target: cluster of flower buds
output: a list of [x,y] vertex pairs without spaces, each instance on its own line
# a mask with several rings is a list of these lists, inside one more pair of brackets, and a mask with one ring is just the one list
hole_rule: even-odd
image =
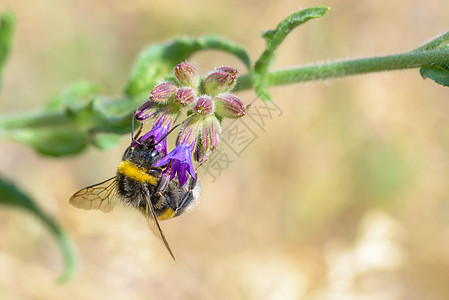
[[[167,166],[163,174],[169,174],[171,180],[177,175],[180,185],[184,185],[188,178],[187,172],[194,179],[196,175],[191,156],[200,164],[204,163],[217,148],[219,144],[221,132],[221,122],[223,118],[238,118],[245,115],[245,107],[239,98],[230,93],[237,81],[237,70],[227,66],[223,66],[216,68],[207,74],[202,82],[198,70],[192,65],[186,62],[181,62],[174,70],[176,82],[166,81],[156,85],[150,93],[149,100],[136,110],[136,119],[142,123],[152,119],[153,123],[152,129],[136,141],[139,142],[151,138],[158,143],[155,149],[166,155],[154,165],[156,166]],[[184,110],[187,116],[180,131],[175,149],[167,154],[167,145],[166,136],[169,131]]]

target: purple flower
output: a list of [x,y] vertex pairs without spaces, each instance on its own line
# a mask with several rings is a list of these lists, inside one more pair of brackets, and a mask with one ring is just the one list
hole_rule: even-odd
[[[150,138],[156,143],[155,148],[158,152],[165,154],[167,153],[167,145],[166,136],[170,128],[173,118],[167,115],[163,115],[156,119],[151,130],[144,135],[138,138],[136,141],[141,142]],[[138,143],[134,141],[131,146],[136,147]]]
[[167,169],[164,172],[165,175],[168,171],[170,176],[171,181],[175,176],[177,174],[180,186],[183,186],[186,182],[188,178],[186,173],[189,173],[192,178],[195,178],[195,172],[191,158],[193,149],[195,144],[195,140],[189,144],[184,144],[185,140],[184,140],[177,144],[175,149],[168,154],[163,158],[157,162],[154,166],[157,167],[168,165]]

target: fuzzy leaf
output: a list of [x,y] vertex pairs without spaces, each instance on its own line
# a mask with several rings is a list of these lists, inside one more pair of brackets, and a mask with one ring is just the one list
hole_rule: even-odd
[[50,100],[46,107],[47,111],[53,111],[70,108],[70,109],[75,110],[82,107],[86,105],[98,91],[98,87],[92,83],[87,81],[82,81],[73,84],[68,88],[59,93],[59,94]]
[[27,145],[33,148],[38,152],[45,155],[54,156],[60,156],[79,153],[88,145],[88,138],[86,134],[75,127],[39,127],[37,128],[24,128],[17,130],[6,132],[7,137],[13,140]]
[[160,80],[168,75],[176,65],[185,60],[195,53],[201,50],[214,49],[225,51],[236,56],[250,69],[250,61],[247,53],[242,46],[230,41],[217,36],[210,35],[197,38],[180,38],[167,43],[159,44],[153,44],[141,52],[133,71],[131,77],[125,89],[125,94],[130,97],[138,97],[147,98],[149,92]]
[[317,7],[303,10],[292,14],[278,24],[275,30],[268,31],[262,34],[266,41],[266,49],[256,63],[254,73],[254,83],[257,95],[266,102],[272,98],[266,89],[267,83],[267,77],[268,70],[275,58],[276,52],[278,48],[285,38],[292,30],[310,20],[324,16],[330,8],[326,7]]
[[59,243],[63,251],[65,262],[65,268],[58,280],[60,282],[67,282],[73,275],[76,264],[76,259],[73,247],[69,239],[64,232],[55,221],[44,212],[35,204],[31,198],[21,191],[12,183],[5,180],[0,177],[0,204],[10,205],[25,209],[34,214],[48,227]]
[[410,52],[420,52],[434,50],[439,50],[448,49],[449,47],[449,32],[446,32],[435,38],[429,42],[420,47],[413,50]]
[[102,150],[107,150],[112,148],[116,146],[121,140],[121,135],[119,135],[111,133],[97,133],[94,137],[94,138],[92,142],[96,147]]
[[[111,105],[115,102],[104,102],[90,97],[84,100],[80,98],[63,97],[57,99],[44,110],[37,112],[0,116],[0,138],[5,138],[25,144],[33,148],[38,152],[45,155],[54,156],[70,155],[82,152],[89,143],[101,149],[109,149],[119,142],[119,137],[113,137],[113,134],[120,134],[129,133],[131,129],[131,113],[124,109],[130,107],[129,101],[122,100],[118,103],[122,109],[118,109],[118,105]],[[96,137],[104,133],[105,136]]]
[[444,86],[449,86],[449,69],[444,67],[428,67],[426,68],[422,68],[420,69],[420,73],[421,75],[424,79],[429,78],[433,80],[437,83]]

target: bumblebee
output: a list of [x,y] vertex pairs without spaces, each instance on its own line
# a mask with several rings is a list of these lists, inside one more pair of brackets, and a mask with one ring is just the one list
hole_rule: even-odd
[[157,151],[155,147],[158,143],[151,139],[139,141],[134,138],[135,146],[131,145],[127,148],[119,165],[116,176],[100,183],[84,188],[77,192],[70,198],[69,203],[79,208],[88,210],[93,209],[100,210],[104,212],[110,212],[118,202],[135,207],[144,215],[151,229],[163,242],[173,259],[175,258],[160,226],[158,221],[169,219],[180,215],[194,205],[199,199],[201,188],[196,178],[190,178],[182,187],[177,179],[169,180],[169,175],[163,176],[163,167],[154,167],[155,163],[163,157],[163,153]]

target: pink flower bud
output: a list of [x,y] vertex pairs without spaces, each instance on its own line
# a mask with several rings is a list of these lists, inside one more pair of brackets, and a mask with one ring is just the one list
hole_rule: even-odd
[[229,74],[237,76],[238,72],[237,69],[233,68],[229,66],[221,66],[217,68],[214,70],[223,72],[228,73],[229,73]]
[[182,88],[178,88],[175,99],[175,102],[179,103],[182,106],[186,106],[192,103],[195,99],[195,92],[192,88],[188,87],[180,87]]
[[203,83],[206,94],[212,95],[212,96],[228,92],[235,86],[237,79],[237,75],[226,72],[219,69],[216,69],[207,75]]
[[219,121],[213,114],[202,119],[201,139],[199,139],[195,150],[194,155],[195,160],[203,164],[218,147],[220,141],[221,131],[221,126]]
[[215,102],[215,112],[220,115],[227,118],[237,118],[241,117],[245,115],[245,108],[242,102],[239,98],[232,94],[227,93],[225,94],[220,94],[214,98]]
[[203,123],[201,135],[202,139],[202,143],[205,150],[211,150],[212,152],[216,150],[218,147],[220,139],[221,131],[221,127],[220,123],[217,118],[213,115],[211,115],[204,118],[203,117],[202,123]]
[[194,88],[198,87],[200,79],[199,73],[197,69],[192,65],[186,62],[182,62],[176,66],[174,72],[176,77],[181,84],[181,85],[186,86],[194,87]]
[[136,110],[135,116],[137,121],[142,122],[151,117],[158,112],[157,103],[153,101],[149,100],[150,101],[147,101]]
[[177,87],[176,85],[170,82],[164,82],[155,86],[151,92],[150,93],[150,99],[157,102],[167,102],[171,97],[175,95]]
[[196,146],[194,153],[194,159],[198,162],[202,164],[202,163],[206,162],[212,153],[210,150],[208,150],[204,149],[204,148],[200,140],[199,140]]
[[211,96],[203,95],[198,98],[195,108],[196,113],[197,113],[202,116],[208,115],[213,113],[214,111],[214,102]]

